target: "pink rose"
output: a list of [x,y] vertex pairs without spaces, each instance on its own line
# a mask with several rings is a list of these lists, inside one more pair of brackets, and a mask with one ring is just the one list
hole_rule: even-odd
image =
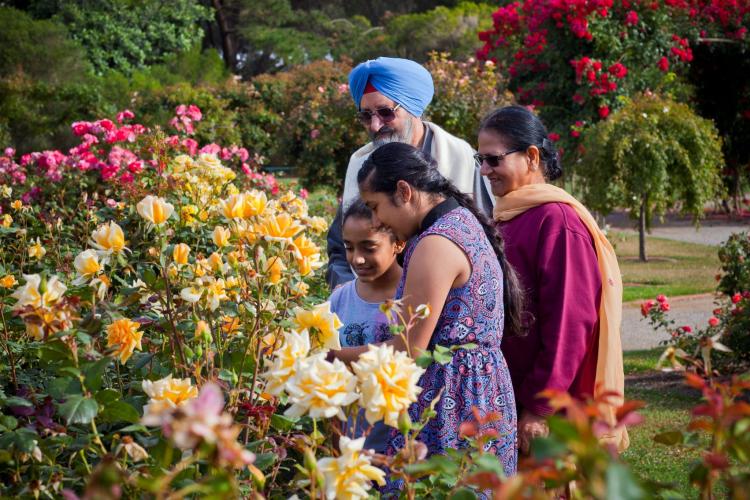
[[11,147],[7,147],[4,151],[5,156],[9,157],[13,157],[15,154],[15,149]]
[[718,324],[719,326],[720,321],[719,319],[713,316],[710,319],[709,317],[708,324],[712,327],[716,327]]
[[313,129],[310,133],[310,137],[313,139],[317,139],[319,137],[320,133],[321,132],[317,129]]

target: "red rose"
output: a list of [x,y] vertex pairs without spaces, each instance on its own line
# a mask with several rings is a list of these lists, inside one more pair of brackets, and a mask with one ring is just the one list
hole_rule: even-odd
[[606,119],[610,113],[610,110],[608,106],[605,105],[600,107],[599,106],[598,113],[601,119]]
[[609,67],[609,72],[617,78],[624,78],[627,74],[627,68],[622,64],[618,62]]
[[732,297],[732,301],[735,305],[736,304],[741,301],[742,297],[743,296],[739,293],[735,293]]
[[669,69],[669,62],[666,56],[664,56],[658,61],[657,65],[660,70],[664,72],[668,71]]
[[656,303],[652,300],[648,300],[641,305],[641,310],[643,317],[648,316],[649,313],[652,308],[655,304]]
[[709,318],[708,322],[711,327],[716,327],[720,322],[721,321],[717,318],[713,316],[710,318]]
[[682,326],[681,329],[686,333],[690,333],[692,332],[692,328],[688,325],[684,325],[686,326]]
[[664,302],[660,303],[660,308],[662,312],[666,312],[670,310],[670,304],[667,302]]
[[549,139],[554,142],[558,141],[560,139],[560,135],[554,132],[549,134]]
[[628,25],[633,25],[631,26],[637,25],[639,20],[637,12],[631,10],[627,13],[625,23]]
[[657,302],[662,303],[667,301],[667,299],[665,295],[661,294],[656,297]]

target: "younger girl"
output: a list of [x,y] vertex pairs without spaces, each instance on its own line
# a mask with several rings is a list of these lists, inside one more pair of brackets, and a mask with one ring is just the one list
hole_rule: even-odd
[[[360,200],[356,200],[345,212],[343,218],[343,237],[347,260],[358,278],[337,288],[330,297],[331,308],[341,320],[343,325],[339,331],[341,346],[346,347],[363,346],[368,344],[385,341],[391,338],[388,320],[380,310],[380,304],[394,298],[398,284],[401,278],[402,270],[395,257],[403,250],[404,243],[398,241],[389,230],[374,226],[372,222],[372,211]],[[365,447],[379,452],[384,453],[390,431],[383,423],[377,423],[367,436]],[[369,427],[364,419],[360,418],[357,425],[358,434]]]

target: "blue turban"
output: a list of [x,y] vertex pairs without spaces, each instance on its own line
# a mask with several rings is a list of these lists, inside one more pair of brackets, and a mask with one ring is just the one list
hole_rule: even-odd
[[358,109],[368,81],[374,87],[382,94],[399,104],[414,116],[421,117],[425,109],[430,103],[434,93],[434,87],[431,75],[423,66],[411,60],[398,58],[381,57],[361,63],[352,70],[349,76],[350,93]]

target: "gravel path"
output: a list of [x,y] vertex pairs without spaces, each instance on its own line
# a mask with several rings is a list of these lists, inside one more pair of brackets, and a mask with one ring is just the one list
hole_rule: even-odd
[[[655,332],[641,314],[640,307],[641,301],[627,303],[623,305],[622,336],[623,351],[649,349],[659,346],[659,342],[668,338],[665,332]],[[675,320],[675,326],[689,325],[694,328],[705,326],[715,307],[713,294],[701,294],[697,295],[669,298],[670,307],[669,316]]]

